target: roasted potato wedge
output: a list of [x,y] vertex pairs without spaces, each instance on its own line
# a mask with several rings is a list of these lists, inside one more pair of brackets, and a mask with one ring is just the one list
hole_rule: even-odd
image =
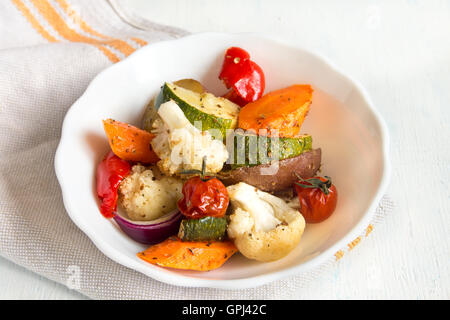
[[174,84],[176,85],[192,91],[195,92],[199,93],[203,93],[207,91],[203,85],[198,81],[194,79],[180,79],[182,80],[175,81]]

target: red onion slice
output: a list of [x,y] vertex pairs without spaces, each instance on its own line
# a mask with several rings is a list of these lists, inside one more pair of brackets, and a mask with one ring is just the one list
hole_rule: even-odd
[[154,244],[162,241],[169,237],[178,233],[179,228],[182,218],[182,214],[177,210],[175,210],[155,220],[149,221],[132,221],[124,217],[118,213],[114,216],[114,219],[119,226],[129,237],[138,242],[145,244]]

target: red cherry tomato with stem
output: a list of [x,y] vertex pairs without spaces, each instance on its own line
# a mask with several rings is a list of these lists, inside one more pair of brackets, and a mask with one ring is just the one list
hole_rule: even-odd
[[223,183],[219,179],[205,175],[206,159],[204,158],[202,167],[202,171],[196,170],[183,172],[187,174],[200,173],[200,176],[196,176],[189,179],[184,183],[182,191],[183,197],[177,203],[179,209],[183,215],[189,218],[201,218],[206,216],[217,217],[222,217],[225,215],[229,202],[229,198],[227,190]]
[[206,216],[217,217],[222,217],[225,215],[229,201],[227,190],[221,181],[216,178],[205,177],[203,178],[197,176],[187,180],[183,186],[182,192],[183,198],[178,201],[178,207],[183,215],[189,218],[201,218]]
[[298,176],[299,181],[294,184],[300,203],[300,211],[307,223],[318,223],[327,219],[335,211],[338,196],[336,187],[332,183],[331,178],[327,177],[316,177],[308,179],[303,179]]

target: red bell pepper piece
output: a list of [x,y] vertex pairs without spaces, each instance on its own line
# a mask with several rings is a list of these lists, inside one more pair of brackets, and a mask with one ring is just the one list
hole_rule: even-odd
[[97,195],[102,202],[100,208],[101,213],[107,218],[112,218],[117,208],[118,190],[121,181],[130,173],[131,167],[128,162],[119,158],[111,150],[98,165],[96,174],[97,190]]
[[233,89],[224,96],[241,106],[258,99],[263,95],[265,87],[265,77],[261,67],[251,60],[249,53],[242,49],[237,47],[231,47],[226,52],[219,78],[219,79],[223,80],[227,88],[231,88]]
[[233,102],[241,107],[245,106],[248,102],[246,101],[238,95],[234,89],[232,89],[227,92],[227,93],[223,95],[223,97]]

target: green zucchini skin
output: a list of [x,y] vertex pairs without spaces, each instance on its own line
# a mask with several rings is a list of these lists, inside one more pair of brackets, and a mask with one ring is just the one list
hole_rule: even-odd
[[220,241],[225,239],[228,223],[227,217],[212,217],[208,216],[203,218],[195,219],[183,219],[181,222],[179,231],[178,235],[181,240],[186,241],[206,241],[213,240]]
[[[212,129],[219,129],[223,139],[225,139],[228,129],[234,129],[237,124],[237,118],[239,110],[239,107],[231,102],[224,98],[216,97],[209,93],[203,92],[205,93],[191,92],[195,95],[196,94],[200,99],[197,106],[192,103],[187,102],[177,91],[178,86],[173,84],[165,83],[162,87],[160,92],[157,97],[155,103],[155,109],[157,110],[162,103],[172,100],[179,106],[189,121],[195,126],[197,122],[201,122],[202,126],[201,130],[206,131]],[[206,108],[201,104],[215,98],[217,103],[212,107],[216,109]],[[231,107],[232,107],[232,115],[227,118],[221,117],[226,109]],[[202,108],[209,109],[207,112],[202,111]],[[182,91],[179,88],[178,91]]]
[[229,162],[232,158],[232,163],[230,163],[231,169],[236,169],[240,167],[244,167],[255,166],[269,163],[274,160],[282,160],[295,157],[304,152],[312,150],[312,137],[309,135],[305,135],[295,138],[276,138],[251,134],[240,133],[236,132],[232,138],[231,148],[227,142],[227,147],[230,154]]

